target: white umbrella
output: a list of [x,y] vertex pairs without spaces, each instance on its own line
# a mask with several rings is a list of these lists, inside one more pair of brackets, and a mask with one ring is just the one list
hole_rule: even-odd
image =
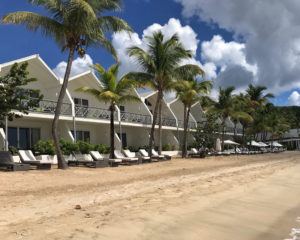
[[269,145],[265,143],[261,142],[257,142],[262,146],[260,147],[268,147]]
[[281,145],[281,144],[277,142],[273,142],[272,144],[271,142],[271,146],[276,147],[283,147],[283,145]]
[[216,150],[217,152],[221,152],[222,151],[221,142],[221,141],[218,137],[216,140]]
[[261,145],[257,142],[253,140],[249,143],[249,142],[246,144],[252,146],[257,147],[261,147]]
[[229,145],[236,145],[237,146],[241,144],[235,142],[231,140],[226,140],[225,139],[224,144]]

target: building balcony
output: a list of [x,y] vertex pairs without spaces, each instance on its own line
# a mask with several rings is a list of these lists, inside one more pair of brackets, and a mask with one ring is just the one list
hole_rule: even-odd
[[[45,114],[55,114],[55,111],[57,103],[56,101],[48,100],[41,100],[38,105],[40,106],[36,107],[33,107],[29,109],[29,112]],[[61,115],[70,116],[72,116],[72,105],[69,103],[63,103],[62,106],[61,111]],[[28,104],[28,101],[23,101],[23,104]]]

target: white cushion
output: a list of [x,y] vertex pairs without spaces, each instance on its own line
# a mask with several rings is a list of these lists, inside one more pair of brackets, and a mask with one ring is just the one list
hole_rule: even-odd
[[126,157],[134,158],[135,157],[135,153],[130,151],[131,150],[123,150],[124,153]]
[[117,158],[121,159],[125,157],[124,156],[119,150],[115,150],[114,153],[116,157]]
[[150,157],[149,156],[146,150],[144,149],[140,149],[139,151],[142,155],[142,156],[146,157]]
[[94,159],[98,160],[96,161],[103,160],[104,159],[102,155],[97,151],[90,151],[90,153]]

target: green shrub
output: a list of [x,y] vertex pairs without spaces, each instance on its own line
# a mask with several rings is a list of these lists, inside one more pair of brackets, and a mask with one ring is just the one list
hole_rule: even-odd
[[166,144],[162,146],[162,150],[165,151],[171,151],[172,150],[172,146],[170,144]]
[[98,145],[94,145],[94,149],[93,150],[97,151],[102,154],[108,154],[110,151],[110,147],[107,146],[103,144],[96,144]]
[[94,150],[94,145],[91,144],[83,141],[78,141],[77,143],[79,151],[84,154],[88,154],[90,151]]
[[61,139],[60,142],[60,146],[62,151],[64,155],[69,155],[74,151],[79,151],[79,148],[78,144],[74,143],[70,141],[67,141],[63,139]]
[[17,148],[13,146],[10,146],[8,147],[11,154],[14,155],[18,155],[18,149]]
[[35,145],[33,149],[35,153],[35,154],[42,155],[55,155],[55,148],[52,140],[46,140],[48,141],[43,140],[39,140]]
[[139,147],[129,146],[128,149],[132,152],[138,152],[140,148]]

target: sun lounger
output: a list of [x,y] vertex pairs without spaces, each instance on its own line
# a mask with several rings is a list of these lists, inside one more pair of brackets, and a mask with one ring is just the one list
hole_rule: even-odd
[[121,159],[122,161],[122,163],[127,164],[132,164],[137,163],[139,162],[139,158],[135,157],[125,157],[123,153],[121,151],[117,150],[114,151],[115,156],[117,159]]
[[19,163],[15,163],[13,160],[11,153],[7,151],[0,151],[0,168],[1,168],[8,171],[25,171],[30,170],[30,166],[29,164]]
[[42,163],[36,159],[31,150],[19,150],[18,152],[22,163],[28,164],[35,167],[40,170],[50,170],[51,168],[51,163]]
[[103,157],[98,151],[90,151],[90,154],[95,162],[97,162],[100,166],[98,167],[118,166],[122,161],[123,160],[118,159],[111,159]]
[[[141,157],[141,153],[139,157],[138,155],[139,161],[139,163],[143,163],[148,162],[148,163],[152,161],[151,160],[150,157],[142,156]],[[124,155],[127,157],[128,157],[132,158],[137,157],[135,153],[130,151],[131,150],[123,150]]]
[[[139,149],[139,153],[142,157],[147,158],[149,158],[149,156],[148,152],[144,149]],[[160,159],[152,155],[150,161],[153,162],[157,161]]]
[[171,160],[171,156],[165,155],[159,155],[153,148],[152,150],[152,156],[153,156],[159,159],[160,160]]
[[196,151],[198,150],[195,148],[191,148],[191,150],[188,154],[189,157],[196,158],[204,158],[205,156],[205,152],[203,151],[204,152],[200,151]]

